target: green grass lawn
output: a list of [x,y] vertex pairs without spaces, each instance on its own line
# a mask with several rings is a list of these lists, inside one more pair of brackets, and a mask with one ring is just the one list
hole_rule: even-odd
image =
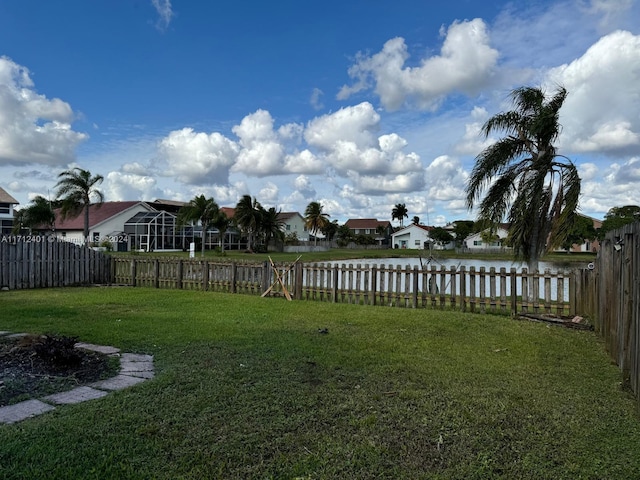
[[157,378],[95,401],[59,407],[55,411],[12,425],[0,425],[0,478],[35,478],[284,479],[627,479],[640,478],[640,420],[632,396],[621,388],[619,370],[611,363],[594,333],[487,315],[321,303],[193,291],[96,287],[0,292],[0,330],[77,336],[82,341],[120,347],[123,351],[154,354]]

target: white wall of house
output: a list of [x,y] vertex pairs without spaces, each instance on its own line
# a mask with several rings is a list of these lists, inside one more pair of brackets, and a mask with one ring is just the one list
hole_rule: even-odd
[[[140,203],[120,212],[105,220],[90,227],[89,234],[90,241],[94,241],[98,237],[98,243],[118,232],[124,232],[124,223],[139,212],[147,212],[155,210],[143,202]],[[56,230],[56,237],[63,240],[79,244],[84,244],[83,234],[83,230]]]
[[310,235],[304,224],[304,219],[298,212],[296,214],[284,220],[284,231],[285,235],[289,235],[293,233],[296,233],[298,240],[305,241],[309,241]]
[[0,202],[0,233],[5,232],[10,232],[13,226],[14,220],[14,204],[7,202]]
[[467,248],[471,250],[476,249],[476,250],[485,249],[499,249],[504,247],[504,239],[506,239],[508,234],[507,230],[501,228],[497,228],[496,234],[500,240],[488,243],[482,239],[482,233],[478,232],[469,236],[465,239],[464,243]]
[[431,240],[427,230],[417,225],[411,225],[392,234],[392,245],[402,249],[424,249],[424,243]]

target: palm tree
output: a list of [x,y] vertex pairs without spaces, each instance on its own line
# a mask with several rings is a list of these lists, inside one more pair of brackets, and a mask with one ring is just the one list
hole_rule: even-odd
[[195,197],[191,200],[179,210],[177,220],[178,225],[182,226],[192,222],[200,222],[202,228],[201,239],[202,237],[201,248],[201,255],[205,254],[206,232],[211,225],[215,222],[220,215],[220,210],[218,204],[214,201],[213,197],[207,198],[202,194]]
[[89,210],[92,198],[96,198],[96,203],[98,207],[104,202],[104,194],[96,188],[103,180],[103,175],[96,175],[92,176],[90,172],[75,166],[74,169],[61,172],[58,176],[59,180],[55,187],[57,191],[56,197],[62,200],[61,209],[60,211],[62,219],[69,217],[76,217],[82,212],[84,212],[84,229],[83,233],[85,242],[88,242],[89,232]]
[[24,208],[17,212],[16,221],[13,230],[14,234],[19,232],[22,228],[27,228],[31,231],[35,228],[45,228],[53,231],[54,229],[55,216],[50,201],[39,195],[32,200],[32,204],[25,208]]
[[412,220],[412,224],[415,225],[420,225],[420,220],[418,216],[414,216]]
[[323,206],[318,202],[310,202],[305,210],[305,216],[304,221],[307,228],[314,236],[314,245],[317,245],[317,233],[322,231],[328,225],[330,215],[323,213]]
[[274,207],[270,207],[268,210],[262,209],[260,229],[265,238],[265,243],[267,250],[271,239],[280,240],[284,240],[284,223],[280,218],[281,209],[279,210]]
[[408,218],[408,211],[405,204],[403,203],[401,204],[396,204],[393,209],[392,212],[392,220],[397,219],[399,220],[401,228],[402,227],[403,227],[404,218]]
[[558,154],[554,145],[560,133],[559,112],[568,92],[561,86],[549,100],[541,88],[523,87],[513,91],[511,95],[515,109],[495,115],[483,125],[482,131],[486,139],[493,131],[503,131],[506,136],[484,150],[477,157],[466,191],[466,203],[470,210],[487,189],[486,193],[479,206],[478,219],[493,228],[506,217],[509,224],[509,241],[514,249],[515,257],[525,259],[531,272],[537,270],[540,257],[546,251],[561,245],[578,205],[581,182],[576,167],[568,158]]
[[230,226],[231,221],[223,210],[219,210],[218,215],[214,219],[211,224],[212,227],[216,228],[219,232],[221,251],[224,255],[225,247],[225,240],[226,234]]
[[256,199],[252,199],[250,195],[244,195],[238,202],[235,208],[234,220],[239,227],[247,234],[248,240],[248,250],[252,251],[254,236],[260,228],[262,212],[264,210],[261,205]]

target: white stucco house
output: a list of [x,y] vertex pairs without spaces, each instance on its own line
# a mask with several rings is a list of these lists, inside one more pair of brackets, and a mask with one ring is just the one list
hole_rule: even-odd
[[[157,212],[148,203],[140,201],[125,201],[121,202],[104,202],[99,206],[95,204],[90,206],[89,215],[89,242],[102,243],[105,239],[110,240],[117,250],[117,244],[126,243],[129,249],[129,242],[124,227],[125,223],[137,214],[143,212]],[[84,223],[84,214],[82,213],[76,217],[61,219],[59,210],[55,210],[55,236],[63,240],[79,244],[86,243],[83,237]]]
[[434,227],[412,224],[392,234],[392,244],[394,248],[409,249],[425,249],[425,242],[430,242],[432,241],[429,235],[429,231]]
[[[310,233],[305,225],[304,219],[300,213],[296,212],[281,212],[277,218],[283,223],[283,230],[286,235],[296,234],[298,240],[305,242],[310,241]],[[323,238],[322,234],[318,231],[318,238]]]
[[14,206],[18,204],[19,202],[9,194],[0,186],[0,235],[7,235],[11,234],[14,222]]
[[488,242],[482,238],[486,231],[475,233],[467,237],[464,241],[464,247],[470,250],[497,250],[505,248],[504,242],[508,235],[508,232],[506,228],[501,226],[497,228],[494,239]]

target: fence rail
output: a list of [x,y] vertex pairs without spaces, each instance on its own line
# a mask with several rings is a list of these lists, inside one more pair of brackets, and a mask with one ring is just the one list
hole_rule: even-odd
[[44,236],[45,241],[13,242],[4,241],[0,242],[0,288],[21,289],[68,286],[86,284],[102,284],[111,282],[110,271],[110,257],[100,252],[68,242],[50,241]]
[[269,290],[270,295],[282,295],[285,289],[295,299],[412,308],[425,308],[454,309],[473,312],[554,314],[559,316],[574,314],[578,303],[575,297],[574,276],[566,272],[554,272],[548,271],[531,273],[526,270],[485,268],[423,268],[395,265],[378,265],[303,263],[282,263],[274,265],[277,275],[269,263],[220,262],[169,258],[141,259],[119,257],[112,260],[112,279],[117,284],[161,288],[197,289],[233,293],[262,294]]

